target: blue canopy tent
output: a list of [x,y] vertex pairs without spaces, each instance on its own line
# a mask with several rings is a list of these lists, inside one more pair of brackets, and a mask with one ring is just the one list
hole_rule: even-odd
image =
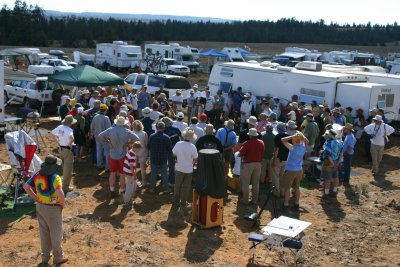
[[210,57],[218,58],[219,57],[224,58],[229,56],[223,52],[219,51],[215,49],[207,49],[209,50],[204,50],[199,53],[200,56],[203,57],[207,57],[207,70],[210,70],[210,62],[209,64]]

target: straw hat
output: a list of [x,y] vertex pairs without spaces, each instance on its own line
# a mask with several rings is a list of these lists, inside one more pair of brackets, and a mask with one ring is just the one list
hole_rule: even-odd
[[253,116],[250,116],[248,120],[247,118],[247,123],[251,125],[256,125],[257,123],[257,118]]
[[68,126],[75,124],[77,121],[78,120],[74,119],[72,115],[67,115],[61,122],[63,125]]
[[234,121],[230,119],[231,120],[228,120],[224,122],[224,126],[225,126],[229,129],[233,130],[235,126],[235,125]]
[[197,89],[198,89],[198,84],[195,84],[191,87]]
[[189,141],[193,141],[197,139],[197,136],[192,129],[186,129],[188,130],[184,130],[182,134],[182,138],[185,140]]
[[49,154],[51,155],[46,156],[45,161],[41,164],[41,168],[39,171],[40,174],[46,176],[48,176],[56,172],[58,168],[62,165],[62,160],[53,155]]
[[96,97],[100,95],[100,93],[98,91],[94,91],[92,94],[93,97]]
[[206,131],[204,132],[208,135],[215,133],[215,130],[213,125],[211,124],[207,124],[204,130]]
[[250,136],[257,137],[258,135],[258,133],[256,129],[254,128],[250,128],[247,134]]
[[156,126],[157,129],[165,129],[165,123],[161,121],[157,123]]
[[373,119],[374,121],[378,121],[382,122],[383,120],[382,116],[380,115],[376,115]]

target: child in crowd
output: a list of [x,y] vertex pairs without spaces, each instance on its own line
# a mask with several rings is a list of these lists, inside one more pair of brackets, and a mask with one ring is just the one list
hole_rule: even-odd
[[136,175],[136,156],[140,151],[142,147],[140,141],[136,141],[132,144],[128,144],[130,147],[125,157],[123,166],[123,170],[126,176],[126,190],[124,196],[124,206],[128,208],[131,204],[131,200],[133,196],[134,196],[138,185]]

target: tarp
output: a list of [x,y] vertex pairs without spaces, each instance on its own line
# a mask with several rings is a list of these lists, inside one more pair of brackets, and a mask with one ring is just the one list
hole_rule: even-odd
[[87,65],[83,65],[78,67],[55,74],[49,77],[49,82],[54,82],[56,83],[68,85],[80,87],[99,86],[107,86],[122,85],[124,84],[124,80],[118,76],[106,73],[91,66]]
[[22,80],[31,81],[36,78],[36,75],[31,74],[23,71],[13,69],[5,66],[4,69],[4,79],[7,80]]
[[215,49],[209,49],[207,50],[202,51],[198,54],[201,56],[212,57],[227,57],[228,55],[222,52]]

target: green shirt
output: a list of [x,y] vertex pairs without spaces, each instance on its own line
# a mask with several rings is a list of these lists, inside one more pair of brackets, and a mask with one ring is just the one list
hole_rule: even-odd
[[316,140],[319,135],[319,128],[317,124],[313,121],[312,122],[308,122],[308,123],[304,129],[304,136],[309,140],[309,144],[310,146],[314,146]]
[[275,135],[272,133],[268,133],[264,132],[262,136],[262,139],[264,143],[264,153],[263,158],[267,160],[271,160],[273,157],[275,143],[274,142]]

